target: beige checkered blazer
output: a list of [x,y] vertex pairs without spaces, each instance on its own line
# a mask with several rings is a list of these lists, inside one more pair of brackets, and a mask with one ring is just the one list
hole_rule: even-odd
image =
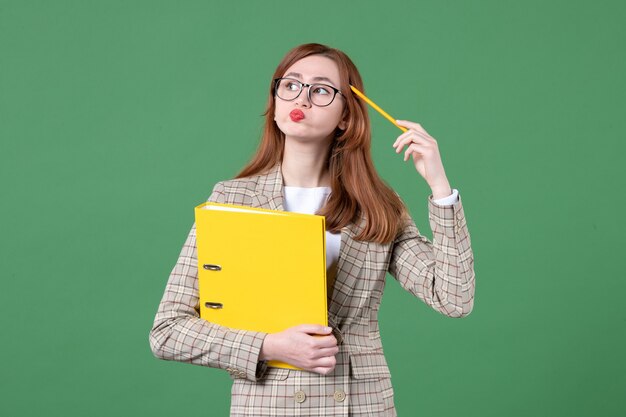
[[[334,370],[328,376],[310,372],[269,367],[258,359],[265,333],[227,328],[199,319],[199,309],[195,226],[190,232],[170,276],[149,336],[152,351],[158,358],[223,369],[229,372],[233,380],[230,410],[232,416],[396,416],[390,373],[383,352],[377,317],[387,272],[397,279],[401,286],[437,311],[449,317],[464,317],[472,311],[475,285],[472,250],[461,201],[451,206],[437,206],[430,196],[429,202],[429,218],[433,236],[433,243],[419,233],[413,221],[409,221],[391,244],[380,244],[354,240],[360,225],[352,224],[342,228],[340,253],[333,290],[329,297],[329,321],[340,348]],[[283,181],[279,164],[266,174],[243,179],[225,181],[217,183],[208,201],[283,210]]]

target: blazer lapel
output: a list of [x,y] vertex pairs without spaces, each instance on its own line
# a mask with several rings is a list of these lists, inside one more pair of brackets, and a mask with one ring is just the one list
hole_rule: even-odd
[[354,289],[358,287],[358,281],[361,275],[365,258],[365,254],[368,250],[368,242],[355,240],[354,237],[359,233],[364,224],[364,219],[361,219],[360,224],[351,223],[343,228],[341,232],[341,243],[336,275],[329,307],[329,321],[331,320],[340,327],[343,323],[337,318],[344,318],[349,317],[348,309],[354,306],[357,300],[353,300]]
[[252,200],[252,206],[255,207],[276,210],[283,210],[283,180],[280,163],[278,163],[265,174],[259,176],[256,187],[255,194]]

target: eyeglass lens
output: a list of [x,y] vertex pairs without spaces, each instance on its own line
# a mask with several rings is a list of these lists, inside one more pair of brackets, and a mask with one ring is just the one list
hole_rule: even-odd
[[[323,84],[314,84],[309,87],[309,96],[312,103],[318,106],[327,106],[333,101],[335,94],[334,90]],[[288,79],[287,78],[279,80],[276,90],[278,97],[284,100],[289,101],[294,100],[300,93],[303,87],[301,83],[296,80]]]

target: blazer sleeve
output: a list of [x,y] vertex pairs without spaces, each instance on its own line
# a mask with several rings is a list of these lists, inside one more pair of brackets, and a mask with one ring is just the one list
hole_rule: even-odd
[[469,233],[460,196],[456,204],[445,206],[436,204],[430,195],[428,204],[429,210],[429,221],[433,235],[432,243],[425,237],[420,234],[413,220],[408,217],[403,228],[394,241],[388,271],[397,280],[403,288],[422,300],[438,312],[450,317],[464,317],[470,314],[473,308],[475,288],[474,262]]
[[[196,230],[194,222],[169,278],[149,335],[151,350],[157,358],[216,368],[226,369],[234,378],[244,378],[255,381],[263,377],[267,369],[267,361],[259,361],[260,352],[266,333],[233,329],[212,323],[200,318],[197,265]],[[224,188],[222,183],[217,183],[208,201],[224,203]]]

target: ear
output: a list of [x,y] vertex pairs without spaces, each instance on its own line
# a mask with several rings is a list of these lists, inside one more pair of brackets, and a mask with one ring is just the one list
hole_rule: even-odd
[[337,127],[342,130],[342,131],[346,129],[347,123],[345,115],[338,124]]
[[344,106],[340,122],[338,123],[337,127],[343,131],[345,131],[347,124],[348,109],[347,106]]

